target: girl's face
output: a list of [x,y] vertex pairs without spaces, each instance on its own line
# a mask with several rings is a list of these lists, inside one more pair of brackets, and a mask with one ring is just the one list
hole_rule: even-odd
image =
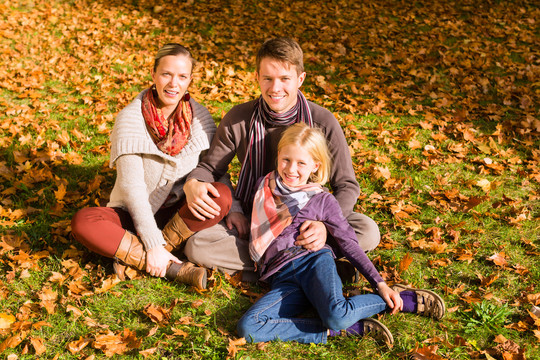
[[310,175],[318,169],[321,163],[316,162],[310,154],[302,147],[297,144],[290,144],[285,146],[278,152],[277,163],[277,170],[284,184],[290,187],[294,187],[304,185],[308,182]]
[[156,70],[152,72],[152,78],[154,82],[158,96],[158,105],[163,111],[166,116],[174,111],[177,105],[187,90],[192,78],[191,72],[192,70],[192,64],[188,57],[184,55],[168,55],[160,59]]

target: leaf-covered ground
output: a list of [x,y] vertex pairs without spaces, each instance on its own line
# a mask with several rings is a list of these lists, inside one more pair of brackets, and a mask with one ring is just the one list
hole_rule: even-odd
[[[534,306],[540,306],[540,210],[539,29],[540,10],[536,1],[277,1],[233,0],[209,2],[199,1],[0,1],[0,356],[10,359],[57,358],[61,359],[126,358],[314,358],[337,359],[366,358],[401,359],[416,353],[418,359],[540,359],[540,315]],[[304,49],[307,78],[303,90],[308,98],[334,111],[347,137],[362,192],[356,207],[379,222],[383,241],[370,255],[388,282],[401,282],[434,289],[446,299],[449,313],[441,322],[401,314],[381,319],[392,331],[397,342],[391,350],[368,339],[335,339],[324,345],[301,345],[293,343],[245,344],[235,334],[236,321],[263,290],[214,273],[209,291],[198,293],[187,287],[148,277],[120,283],[112,273],[111,262],[90,253],[69,238],[69,220],[77,209],[106,203],[115,174],[108,166],[108,139],[116,113],[152,81],[149,74],[155,51],[165,42],[179,42],[189,47],[198,61],[191,93],[208,107],[217,122],[232,105],[259,96],[253,76],[254,52],[266,38],[284,35],[296,38]],[[347,292],[367,291],[366,282],[345,287]]]

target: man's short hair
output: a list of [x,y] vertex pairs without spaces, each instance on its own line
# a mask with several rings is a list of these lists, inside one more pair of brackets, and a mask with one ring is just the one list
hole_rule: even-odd
[[263,58],[271,58],[289,64],[294,65],[298,74],[304,73],[303,58],[303,52],[299,44],[293,39],[286,37],[278,37],[265,41],[258,51],[256,58],[256,67],[258,72],[260,69],[260,64]]

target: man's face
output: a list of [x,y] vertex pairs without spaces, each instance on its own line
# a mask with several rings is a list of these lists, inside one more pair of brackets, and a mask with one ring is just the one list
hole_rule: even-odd
[[257,73],[257,78],[263,98],[272,111],[279,113],[283,113],[294,107],[297,101],[297,92],[305,79],[306,73],[297,74],[296,66],[270,58],[263,58],[260,63],[260,67]]

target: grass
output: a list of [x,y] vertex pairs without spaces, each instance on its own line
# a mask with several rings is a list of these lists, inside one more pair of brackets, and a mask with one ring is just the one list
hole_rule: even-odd
[[[325,4],[277,1],[270,8],[256,0],[240,6],[230,3],[130,1],[52,1],[45,3],[24,0],[0,2],[0,52],[0,264],[0,357],[11,359],[149,358],[154,359],[320,359],[405,358],[414,351],[448,359],[507,358],[540,358],[537,328],[528,310],[540,303],[539,235],[540,231],[538,100],[534,75],[538,68],[535,58],[537,5],[527,0],[485,4],[416,2],[410,5],[390,0],[375,1],[365,4],[340,1]],[[281,35],[294,36],[303,46],[308,77],[303,88],[307,98],[330,109],[336,115],[348,140],[361,192],[356,208],[379,223],[383,242],[369,255],[387,280],[433,289],[444,297],[449,311],[440,323],[407,314],[380,317],[397,339],[392,349],[366,338],[336,338],[323,345],[279,342],[235,346],[237,321],[265,286],[241,284],[215,272],[206,292],[154,278],[141,278],[108,286],[113,279],[111,261],[89,252],[69,237],[70,219],[79,208],[106,203],[116,175],[108,165],[109,137],[116,113],[149,85],[153,55],[159,44],[174,41],[188,45],[199,62],[191,91],[197,100],[207,106],[217,123],[231,107],[259,95],[252,75],[255,50],[265,38]],[[347,285],[346,291],[366,290],[367,282]],[[162,321],[151,320],[152,310],[165,315]],[[234,180],[240,168],[236,160],[231,167]],[[413,258],[407,269],[400,266],[407,255]],[[109,346],[99,347],[105,336],[109,336]]]

